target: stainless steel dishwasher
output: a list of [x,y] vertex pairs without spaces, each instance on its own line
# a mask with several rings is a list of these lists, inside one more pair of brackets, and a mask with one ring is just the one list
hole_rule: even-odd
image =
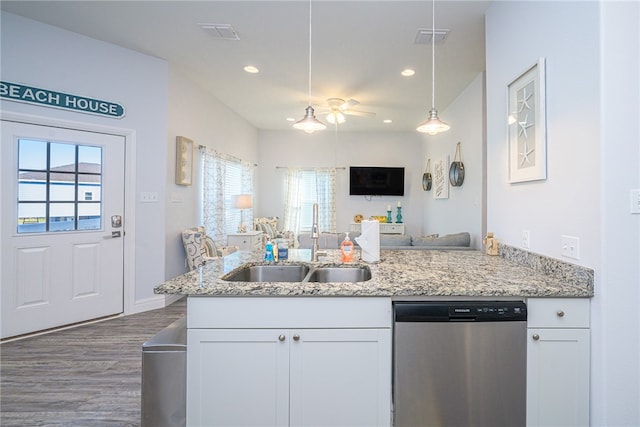
[[485,302],[451,301],[431,301],[427,302],[394,302],[394,367],[393,390],[395,427],[512,427],[525,426],[526,412],[526,305],[520,301],[489,301]]

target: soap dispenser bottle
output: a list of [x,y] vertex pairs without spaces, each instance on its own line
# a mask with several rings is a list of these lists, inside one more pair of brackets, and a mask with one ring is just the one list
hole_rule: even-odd
[[273,250],[273,245],[271,241],[269,240],[268,240],[265,246],[265,251],[264,260],[267,261],[274,261]]
[[340,246],[341,254],[341,259],[343,263],[349,263],[353,262],[354,252],[354,245],[351,241],[349,237],[349,233],[347,232],[345,237],[343,241]]

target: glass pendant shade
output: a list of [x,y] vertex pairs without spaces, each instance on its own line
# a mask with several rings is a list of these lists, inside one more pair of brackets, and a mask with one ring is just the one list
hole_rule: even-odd
[[327,121],[332,124],[336,123],[341,124],[345,123],[346,119],[342,113],[340,112],[331,112],[327,117]]
[[302,130],[308,133],[311,133],[315,131],[324,130],[327,126],[321,122],[315,117],[314,113],[314,109],[310,105],[305,109],[306,113],[304,117],[300,120],[296,122],[293,126],[296,129]]
[[429,115],[428,119],[421,123],[419,125],[416,130],[420,132],[426,133],[430,135],[435,135],[441,132],[449,130],[450,126],[444,122],[439,119],[437,111],[434,107],[429,111]]

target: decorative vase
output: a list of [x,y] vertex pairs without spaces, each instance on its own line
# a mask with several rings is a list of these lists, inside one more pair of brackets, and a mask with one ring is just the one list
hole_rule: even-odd
[[396,223],[401,223],[403,222],[402,213],[402,207],[398,206],[397,208]]

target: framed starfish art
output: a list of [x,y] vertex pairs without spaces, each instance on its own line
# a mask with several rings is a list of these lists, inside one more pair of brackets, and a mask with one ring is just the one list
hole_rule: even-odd
[[513,183],[546,179],[547,175],[545,107],[545,58],[540,58],[538,62],[519,75],[507,86],[508,108],[508,181]]

